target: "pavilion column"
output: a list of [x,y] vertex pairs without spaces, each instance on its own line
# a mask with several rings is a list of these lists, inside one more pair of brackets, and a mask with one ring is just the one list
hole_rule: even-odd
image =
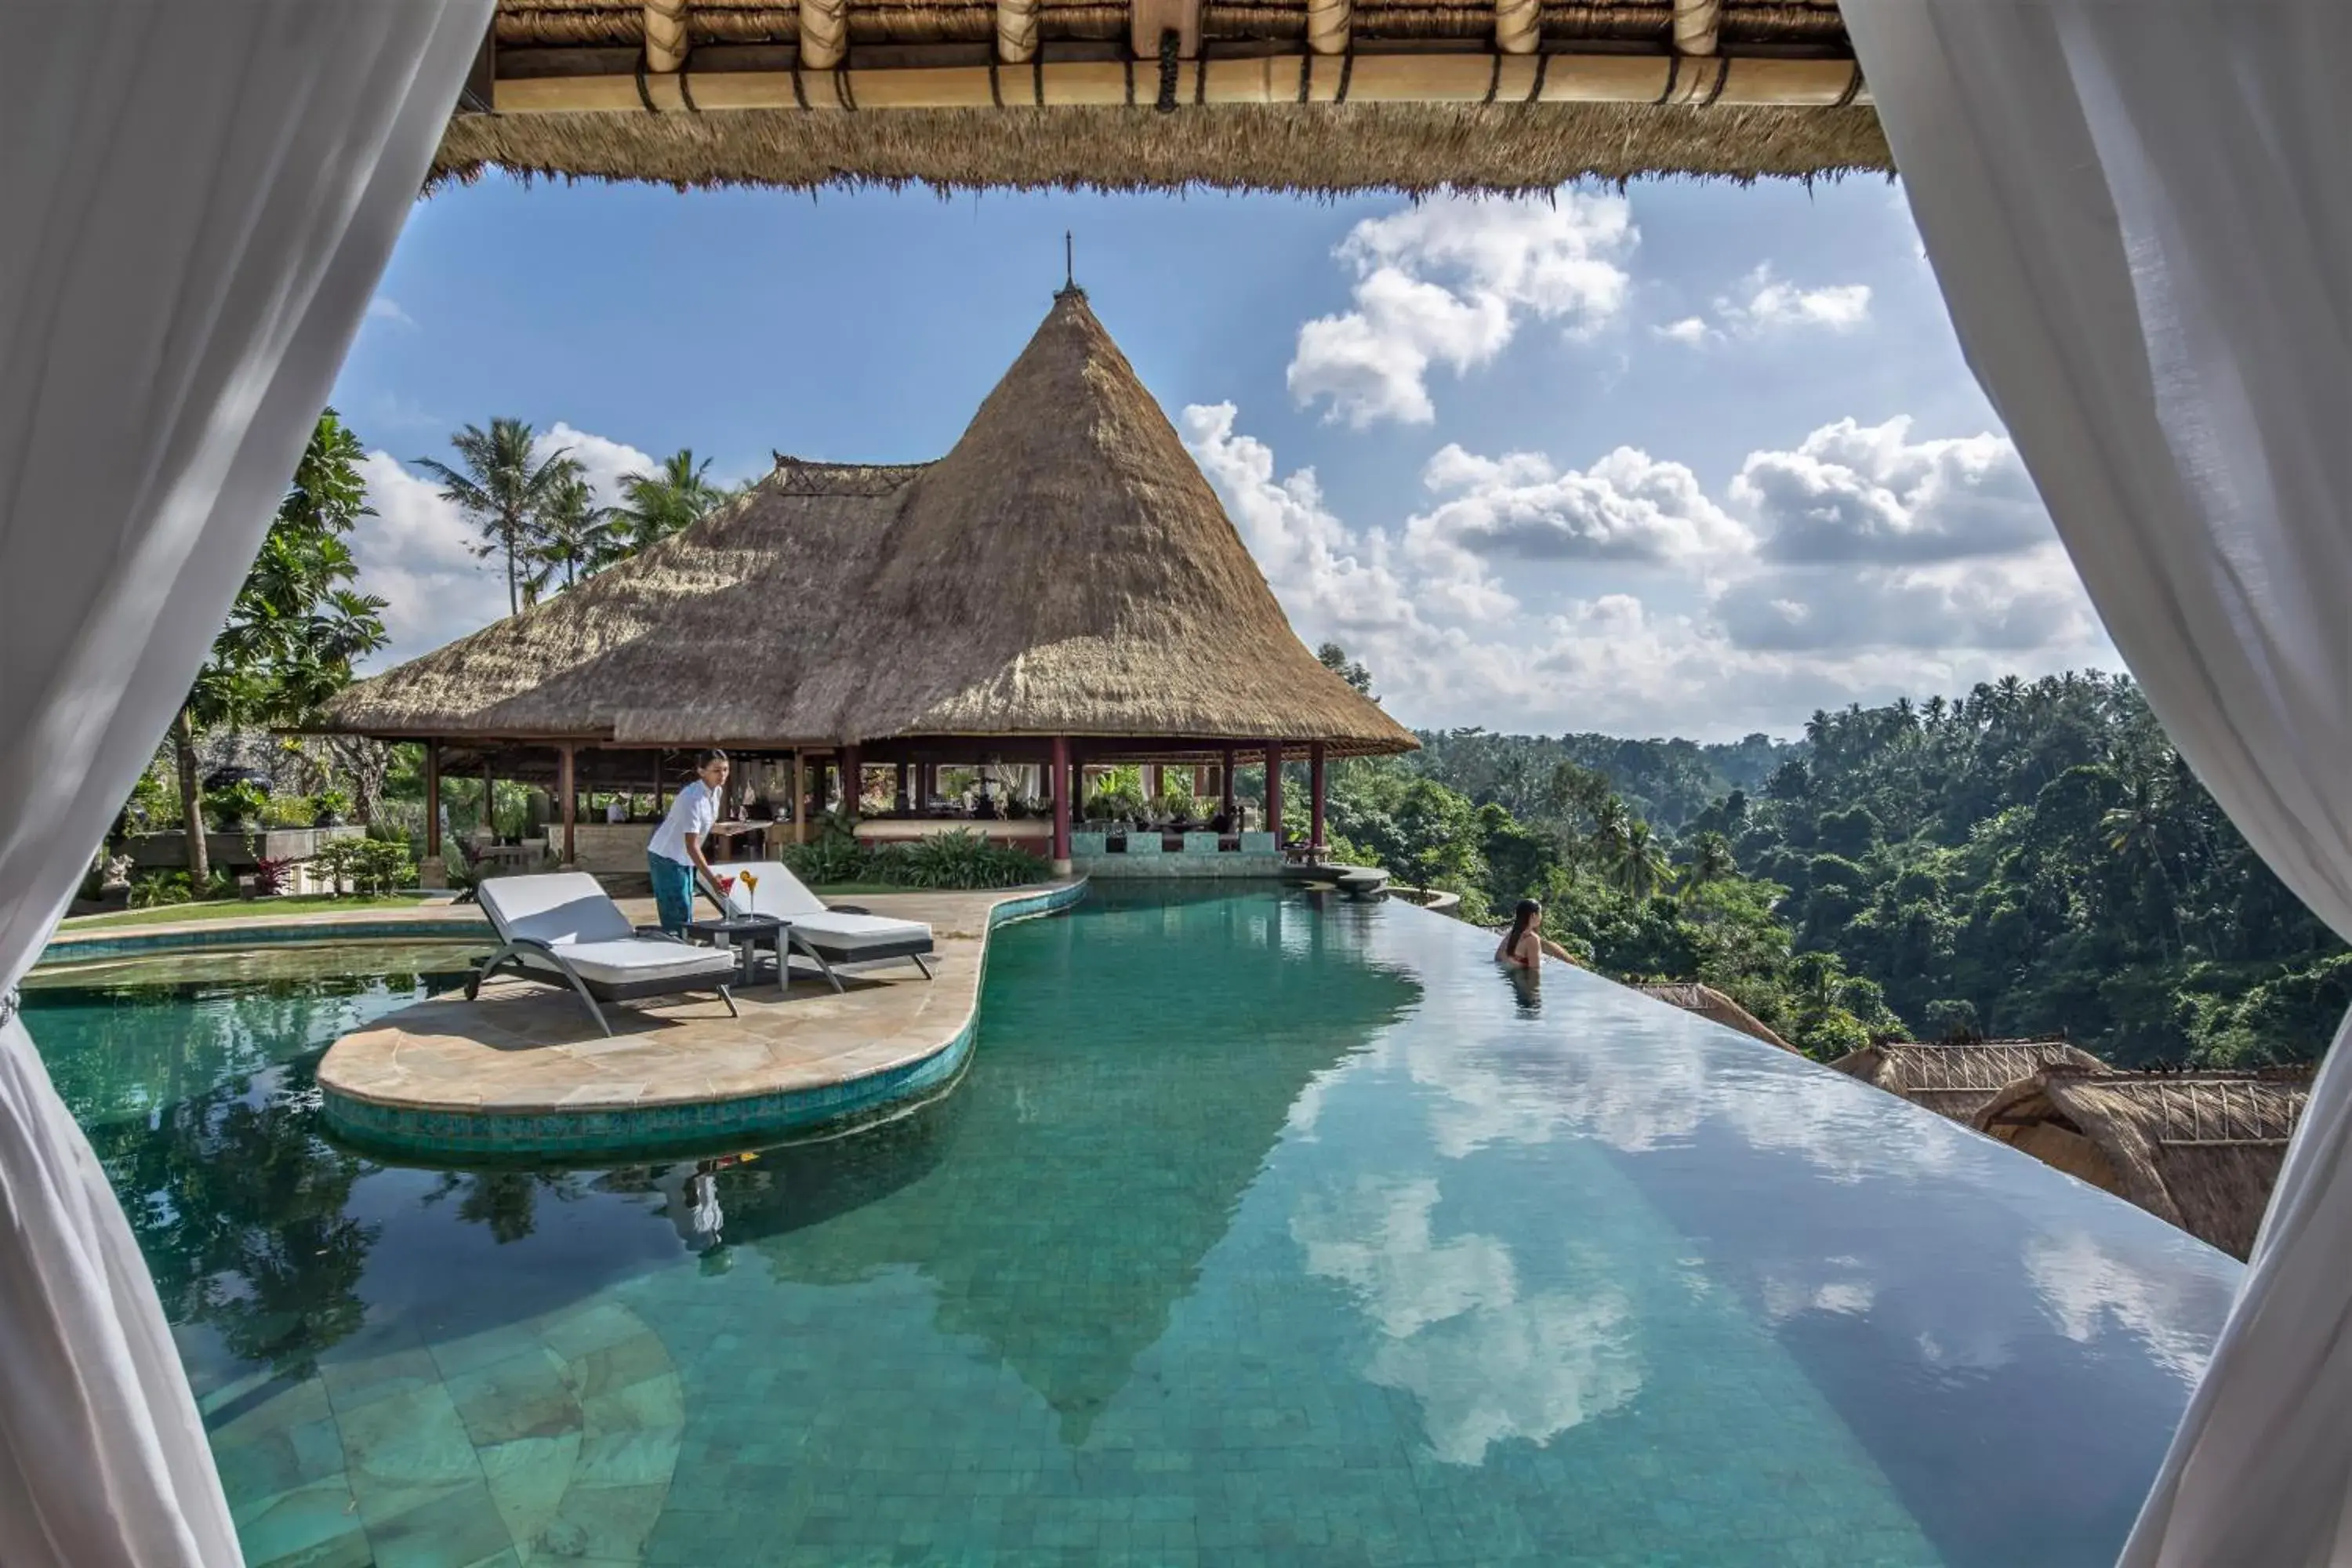
[[1147,800],[1157,798],[1163,793],[1161,768],[1157,763],[1146,763],[1140,770],[1142,792]]
[[1326,743],[1318,740],[1309,745],[1310,806],[1310,858],[1318,863],[1323,859],[1325,840],[1326,775]]
[[806,843],[807,806],[807,783],[803,752],[794,749],[791,773],[793,843],[798,844]]
[[562,862],[568,866],[576,860],[575,829],[576,820],[576,802],[574,746],[567,742],[559,748],[559,791],[562,802]]
[[1265,744],[1265,801],[1268,828],[1275,834],[1277,851],[1282,847],[1283,817],[1282,742],[1270,739]]
[[856,819],[862,795],[862,766],[858,748],[853,744],[844,746],[839,754],[839,768],[842,797],[841,807],[847,819],[853,824]]
[[493,768],[486,755],[483,764],[482,785],[482,829],[494,844],[498,838],[495,817],[495,799]]
[[1068,875],[1072,868],[1071,841],[1073,780],[1069,740],[1056,735],[1052,741],[1053,810],[1053,829],[1051,858],[1055,875]]
[[1221,809],[1227,821],[1229,830],[1238,831],[1232,825],[1235,808],[1234,787],[1234,747],[1229,744],[1221,747],[1220,778],[1221,798]]
[[439,814],[440,794],[440,742],[436,739],[427,739],[424,748],[425,849],[426,859],[438,859],[443,852]]
[[894,809],[900,814],[907,814],[911,810],[910,791],[910,764],[901,761],[896,767],[896,797]]

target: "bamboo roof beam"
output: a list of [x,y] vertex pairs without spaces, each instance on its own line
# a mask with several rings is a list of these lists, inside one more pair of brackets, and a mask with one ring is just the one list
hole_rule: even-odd
[[684,66],[690,48],[687,22],[689,0],[646,0],[643,15],[645,63],[648,71],[665,74],[675,73]]
[[[1342,69],[1328,57],[1302,51],[1243,58],[1209,57],[1186,66],[1181,92],[1187,104],[1297,104],[1305,79],[1308,101],[1378,103],[1619,103],[1702,102],[1724,106],[1825,107],[1872,101],[1851,59],[1717,56],[1703,68],[1691,69],[1677,57],[1612,54],[1537,56],[1505,50],[1499,65],[1490,52],[1355,54]],[[764,110],[836,111],[989,107],[999,100],[988,66],[928,66],[839,69],[841,93],[809,91],[788,71],[741,70],[695,76],[694,106],[705,114]],[[644,110],[637,82],[630,74],[502,79],[497,82],[495,106],[499,115]],[[1034,66],[1034,100],[1043,107],[1129,105],[1150,101],[1154,86],[1132,60],[1048,60]],[[841,8],[834,10],[830,65],[819,68],[814,51],[803,54],[805,68],[837,70],[845,49]],[[824,3],[840,7],[843,0],[805,0],[800,10],[804,28]]]
[[996,58],[1004,64],[1028,64],[1035,58],[1039,37],[1038,0],[995,0]]
[[1672,26],[1674,46],[1677,53],[1688,56],[1714,56],[1717,51],[1721,0],[1675,0]]
[[1540,12],[1538,0],[1496,0],[1495,46],[1500,54],[1517,56],[1531,55],[1537,52],[1540,37]]
[[1327,56],[1344,55],[1349,50],[1352,35],[1352,0],[1308,0],[1307,31],[1307,43],[1311,53]]
[[847,42],[847,0],[801,0],[797,8],[799,64],[808,69],[830,71],[841,67],[845,58]]

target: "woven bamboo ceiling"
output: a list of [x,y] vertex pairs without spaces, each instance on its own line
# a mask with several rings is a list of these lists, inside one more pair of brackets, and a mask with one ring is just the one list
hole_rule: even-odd
[[1889,167],[1886,149],[1833,0],[503,0],[436,162],[436,177],[467,179],[491,166],[528,174],[800,187],[865,182],[1017,187],[1532,190],[1580,177],[1671,174],[1808,176]]

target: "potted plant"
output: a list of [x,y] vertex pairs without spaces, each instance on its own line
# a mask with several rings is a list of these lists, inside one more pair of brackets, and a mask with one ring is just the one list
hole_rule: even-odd
[[346,819],[352,805],[349,793],[338,788],[331,787],[318,793],[313,798],[315,826],[325,827],[341,826]]
[[252,779],[237,781],[206,795],[205,802],[214,817],[216,829],[222,832],[252,832],[259,830],[270,802],[267,788]]

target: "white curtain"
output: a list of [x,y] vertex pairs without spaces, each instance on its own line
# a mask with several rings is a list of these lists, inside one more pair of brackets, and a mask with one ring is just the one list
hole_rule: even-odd
[[[30,965],[137,773],[146,764],[252,559],[387,259],[488,19],[489,0],[15,0],[0,17],[0,1000]],[[0,1003],[0,1563],[8,1568],[225,1565],[241,1561],[197,1414],[131,1229],[6,1000]]]
[[[2286,884],[2339,933],[2352,937],[2352,4],[2333,0],[1843,0],[1848,25],[1965,353],[2021,452],[2108,631],[2172,738],[2232,820]],[[2123,1561],[2140,1568],[2304,1568],[2352,1559],[2352,1070],[2338,1034],[2281,1179],[2227,1329],[2142,1513]]]

